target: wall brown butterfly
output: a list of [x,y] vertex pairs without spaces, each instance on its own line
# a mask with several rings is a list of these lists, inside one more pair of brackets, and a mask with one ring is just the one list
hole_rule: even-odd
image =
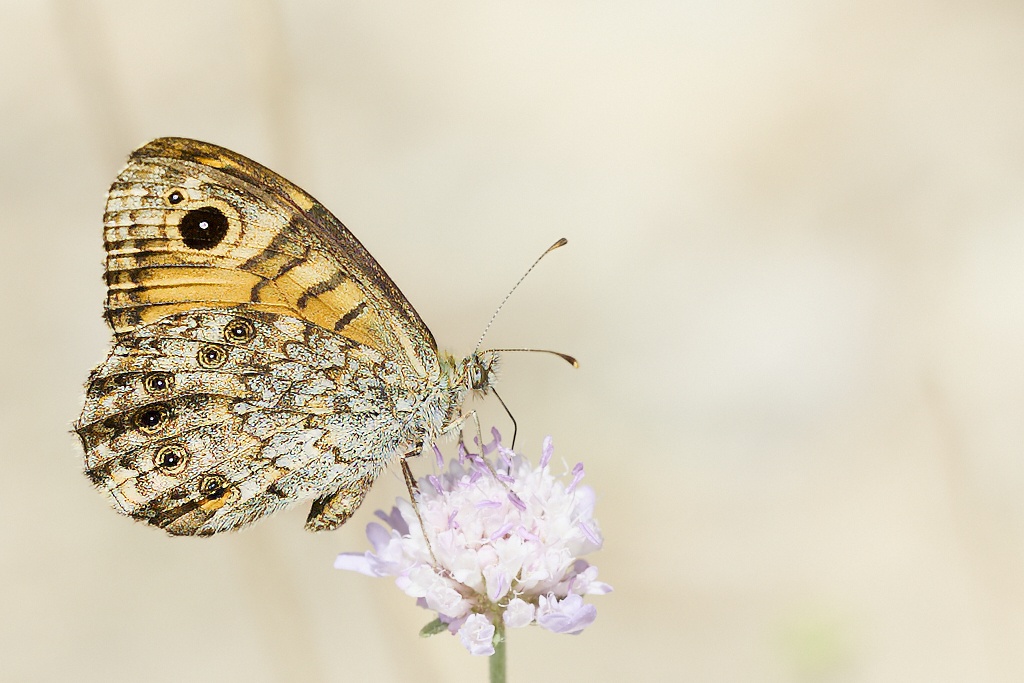
[[336,528],[351,516],[392,457],[414,454],[461,421],[462,404],[468,391],[488,392],[499,357],[495,351],[475,352],[461,361],[438,350],[432,334],[387,274],[345,226],[305,191],[253,161],[215,145],[182,138],[160,138],[135,151],[109,191],[104,218],[107,296],[104,316],[115,334],[113,350],[87,381],[85,406],[75,428],[84,446],[86,473],[120,512],[178,535],[206,535],[240,527],[301,500],[313,500],[305,527],[316,531]]

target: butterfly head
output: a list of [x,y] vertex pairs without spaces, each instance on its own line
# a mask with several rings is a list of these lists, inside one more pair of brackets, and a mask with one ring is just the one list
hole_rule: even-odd
[[476,351],[457,363],[455,374],[458,384],[466,390],[476,395],[485,395],[492,387],[497,378],[500,357],[498,353],[493,351]]

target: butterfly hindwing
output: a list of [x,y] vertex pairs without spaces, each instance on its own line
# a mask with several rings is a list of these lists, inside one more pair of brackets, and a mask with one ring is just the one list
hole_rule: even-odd
[[241,526],[302,499],[316,499],[308,525],[314,529],[332,528],[343,522],[357,507],[373,479],[384,469],[388,457],[410,436],[401,428],[410,408],[398,400],[405,392],[402,368],[376,351],[297,318],[238,307],[226,310],[197,309],[170,315],[124,332],[106,361],[93,372],[87,387],[86,405],[76,428],[85,448],[87,473],[123,512],[177,534],[208,534]]

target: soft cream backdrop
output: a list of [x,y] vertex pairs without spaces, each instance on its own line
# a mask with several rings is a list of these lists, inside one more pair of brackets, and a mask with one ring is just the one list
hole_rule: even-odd
[[308,535],[299,509],[232,536],[176,540],[112,513],[80,473],[80,450],[69,432],[87,372],[103,358],[109,337],[101,319],[101,220],[104,192],[132,148],[158,135],[185,135],[217,142],[262,161],[312,192],[354,231],[406,292],[442,344],[464,353],[524,266],[558,236],[571,240],[528,279],[491,331],[490,344],[551,346],[580,356],[578,372],[546,357],[509,356],[501,387],[521,424],[520,446],[535,457],[544,434],[554,434],[559,457],[585,461],[607,541],[595,561],[617,592],[596,599],[599,621],[579,638],[530,629],[511,633],[512,680],[863,681],[1024,681],[1024,10],[1019,3],[993,1],[797,2],[239,2],[5,2],[0,8],[0,291],[4,292],[0,475],[0,679],[15,681],[481,681],[487,665],[444,636],[422,641],[415,633],[429,617],[389,583],[331,570],[335,552],[367,547],[362,527],[404,489],[397,476],[383,478],[356,520],[335,534]]

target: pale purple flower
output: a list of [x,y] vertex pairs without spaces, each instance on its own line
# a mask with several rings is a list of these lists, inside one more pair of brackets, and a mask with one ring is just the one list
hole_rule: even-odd
[[540,596],[540,604],[537,610],[537,622],[543,627],[557,633],[577,634],[592,623],[596,617],[596,608],[592,605],[584,603],[582,597],[577,594],[571,594],[559,601],[552,596]]
[[510,628],[517,628],[526,626],[533,622],[536,612],[536,606],[517,597],[514,597],[509,601],[503,614],[503,619],[506,626]]
[[611,586],[597,580],[597,569],[580,557],[602,547],[601,531],[593,515],[595,493],[580,481],[585,473],[581,463],[558,477],[551,472],[552,443],[549,436],[544,442],[539,466],[534,467],[523,457],[501,446],[498,432],[493,430],[494,441],[483,448],[484,456],[460,452],[460,457],[449,461],[447,471],[420,478],[417,504],[430,540],[429,548],[411,503],[399,498],[390,514],[376,513],[390,528],[372,522],[366,534],[374,549],[363,553],[341,553],[334,566],[374,576],[395,576],[398,587],[417,600],[417,604],[438,613],[438,617],[472,654],[492,655],[497,619],[506,628],[518,628],[534,623],[552,632],[578,634],[596,619],[596,608],[583,600],[584,595],[609,593]]
[[461,642],[471,654],[488,656],[494,653],[494,647],[492,641],[495,630],[494,624],[482,614],[475,613],[467,617],[458,632]]

